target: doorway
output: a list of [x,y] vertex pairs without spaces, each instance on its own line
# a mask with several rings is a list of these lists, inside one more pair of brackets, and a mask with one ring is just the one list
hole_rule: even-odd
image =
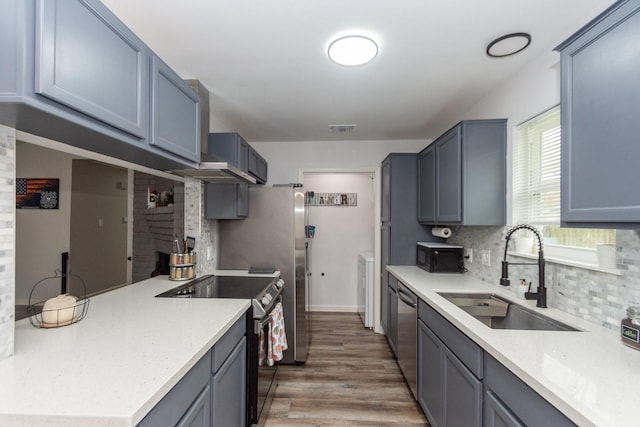
[[366,251],[375,251],[377,234],[375,226],[376,222],[377,202],[376,197],[377,180],[376,169],[364,171],[302,171],[302,180],[306,191],[312,191],[316,194],[325,193],[355,194],[355,204],[351,205],[334,204],[334,205],[316,203],[309,206],[309,223],[316,227],[314,237],[311,242],[311,272],[312,276],[309,292],[309,311],[357,312],[357,254]]

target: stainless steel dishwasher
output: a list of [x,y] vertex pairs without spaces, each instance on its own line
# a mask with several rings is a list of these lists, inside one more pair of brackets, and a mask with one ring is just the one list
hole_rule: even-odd
[[415,398],[417,399],[417,323],[418,319],[417,306],[417,297],[405,286],[399,281],[397,294],[398,298],[398,329],[397,333],[398,337],[397,343],[398,359],[398,363],[403,374]]

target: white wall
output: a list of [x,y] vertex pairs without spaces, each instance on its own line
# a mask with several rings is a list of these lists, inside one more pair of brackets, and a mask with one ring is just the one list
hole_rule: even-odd
[[268,180],[267,185],[300,182],[299,170],[304,169],[337,168],[353,169],[358,168],[373,168],[379,166],[383,159],[391,152],[418,152],[431,141],[424,140],[384,141],[346,141],[260,142],[250,143],[268,162]]
[[16,304],[27,304],[31,289],[41,279],[54,275],[55,269],[60,269],[61,253],[69,251],[70,237],[71,188],[72,178],[72,155],[26,143],[18,143],[16,150],[16,178],[59,178],[59,208],[55,210],[31,209],[16,209],[16,283],[15,290]]
[[304,173],[304,190],[321,192],[357,193],[357,207],[313,206],[309,208],[310,223],[316,226],[315,238],[311,241],[311,266],[312,278],[309,293],[310,311],[334,311],[357,312],[357,254],[364,251],[373,251],[375,230],[374,223],[374,182],[372,173]]

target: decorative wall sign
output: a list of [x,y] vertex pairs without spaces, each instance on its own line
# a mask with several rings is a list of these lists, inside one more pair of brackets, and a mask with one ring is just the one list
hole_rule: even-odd
[[16,178],[16,209],[58,209],[59,199],[59,178]]
[[307,196],[312,195],[308,198],[310,202],[309,204],[313,206],[343,206],[341,207],[357,206],[357,193],[327,193],[309,192]]

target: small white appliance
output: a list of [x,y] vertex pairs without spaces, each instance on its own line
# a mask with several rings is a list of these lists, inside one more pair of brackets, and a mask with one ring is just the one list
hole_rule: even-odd
[[374,326],[373,322],[374,296],[374,254],[370,251],[358,253],[358,283],[357,304],[359,314],[365,327],[370,328]]

